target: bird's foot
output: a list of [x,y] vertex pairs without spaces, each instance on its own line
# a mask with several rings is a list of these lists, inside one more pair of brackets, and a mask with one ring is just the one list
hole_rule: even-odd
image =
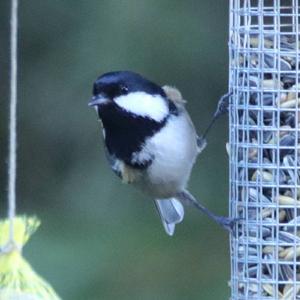
[[231,233],[234,232],[234,227],[237,222],[241,220],[241,218],[233,218],[221,216],[216,216],[215,219],[216,222],[223,228]]
[[232,96],[232,92],[230,92],[222,96],[218,102],[217,110],[216,111],[214,115],[215,119],[216,118],[226,113],[228,113],[229,108],[230,98]]

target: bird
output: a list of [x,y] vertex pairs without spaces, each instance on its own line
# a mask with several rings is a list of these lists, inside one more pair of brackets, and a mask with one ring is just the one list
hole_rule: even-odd
[[[199,137],[196,132],[194,125],[185,107],[186,102],[178,89],[167,85],[161,86],[132,71],[115,71],[105,73],[97,78],[93,85],[92,98],[88,105],[94,107],[101,123],[106,157],[112,170],[123,182],[139,189],[149,197],[153,199],[166,233],[171,236],[174,234],[176,225],[184,219],[184,204],[191,204],[211,218],[225,229],[231,231],[236,220],[228,217],[217,216],[201,204],[186,188],[197,157],[204,149],[206,145],[205,136]],[[205,135],[218,115],[218,113],[206,130]]]

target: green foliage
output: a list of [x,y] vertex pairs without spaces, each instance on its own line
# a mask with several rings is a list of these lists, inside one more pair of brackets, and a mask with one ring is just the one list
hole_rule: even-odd
[[[205,217],[191,209],[187,209],[185,221],[177,227],[175,236],[171,238],[165,234],[152,202],[137,191],[121,184],[109,169],[104,157],[99,126],[94,111],[86,106],[91,94],[92,81],[101,73],[112,70],[128,69],[139,72],[159,83],[176,85],[188,101],[188,107],[199,133],[204,130],[215,108],[219,96],[227,90],[227,67],[228,9],[226,1],[183,1],[175,0],[153,1],[122,0],[84,1],[33,0],[20,2],[19,79],[19,120],[18,213],[36,213],[42,220],[44,225],[25,250],[25,254],[36,270],[50,282],[63,299],[81,300],[116,299],[160,299],[164,300],[189,299],[221,299],[228,298],[229,259],[227,234]],[[198,160],[190,184],[190,190],[205,204],[217,213],[227,215],[227,159],[225,149],[227,121],[225,116],[216,125],[208,139],[208,146]],[[1,74],[0,132],[1,140],[0,146],[1,211],[5,215],[7,138],[8,61],[9,41],[8,37],[9,15],[9,1],[1,1],[0,6],[0,33],[2,44],[0,56]]]

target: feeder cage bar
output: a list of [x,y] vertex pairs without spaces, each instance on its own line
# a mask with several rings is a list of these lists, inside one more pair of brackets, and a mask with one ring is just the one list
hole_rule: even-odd
[[300,168],[299,127],[300,77],[299,72],[300,54],[299,27],[300,17],[298,0],[230,0],[229,75],[229,84],[232,94],[229,112],[230,116],[230,215],[235,218],[240,218],[231,237],[230,245],[231,251],[231,300],[254,299],[300,299]]

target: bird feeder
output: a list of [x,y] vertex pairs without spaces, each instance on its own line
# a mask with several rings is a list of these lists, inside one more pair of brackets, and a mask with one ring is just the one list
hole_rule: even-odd
[[300,185],[299,128],[300,76],[299,25],[300,17],[298,0],[230,0],[229,75],[229,86],[232,93],[229,111],[230,115],[230,215],[235,218],[241,218],[230,238],[231,256],[231,299],[300,299]]

